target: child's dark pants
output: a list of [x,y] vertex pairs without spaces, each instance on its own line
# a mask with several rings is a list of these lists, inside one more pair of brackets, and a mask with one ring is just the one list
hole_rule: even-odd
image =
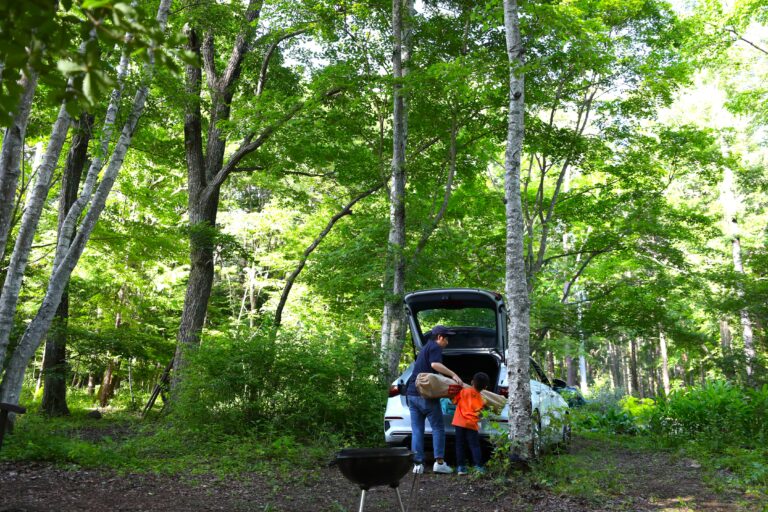
[[465,466],[467,446],[471,452],[472,460],[475,466],[481,466],[482,462],[479,435],[478,431],[457,426],[455,426],[455,434],[457,466]]

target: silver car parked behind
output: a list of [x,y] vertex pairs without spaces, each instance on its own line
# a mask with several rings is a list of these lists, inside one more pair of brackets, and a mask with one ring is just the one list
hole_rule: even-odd
[[[507,370],[505,358],[507,348],[506,307],[501,294],[482,290],[457,288],[419,291],[405,295],[405,306],[415,352],[420,351],[429,339],[430,329],[437,325],[444,325],[457,333],[449,338],[449,344],[443,351],[443,363],[459,375],[465,383],[469,383],[475,373],[482,371],[489,375],[491,384],[488,390],[504,396],[508,395]],[[536,456],[544,443],[568,444],[570,440],[570,424],[568,420],[568,405],[559,394],[552,390],[550,383],[540,366],[531,359],[531,398]],[[405,385],[411,376],[413,363],[391,385],[384,420],[385,439],[388,445],[409,447],[411,440],[411,422],[405,394]],[[503,432],[508,422],[508,404],[500,414],[487,417],[481,422],[480,437],[486,439]],[[454,432],[450,415],[444,415],[447,440],[451,443]],[[426,436],[431,438],[431,427],[427,421]]]

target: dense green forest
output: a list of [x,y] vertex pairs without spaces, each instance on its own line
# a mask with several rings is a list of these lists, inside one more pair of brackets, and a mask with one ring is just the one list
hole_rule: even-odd
[[[768,435],[768,101],[768,3],[762,0],[668,2],[664,0],[575,0],[484,2],[461,0],[328,1],[324,0],[170,1],[67,0],[60,2],[3,2],[0,6],[0,282],[0,402],[26,406],[0,457],[99,464],[102,451],[41,441],[70,414],[79,422],[90,409],[155,429],[156,445],[145,439],[113,456],[137,466],[164,443],[180,452],[189,449],[169,432],[212,435],[227,447],[251,438],[260,440],[259,457],[332,450],[346,444],[379,446],[387,386],[414,358],[402,311],[403,293],[430,288],[477,288],[507,293],[517,277],[530,307],[528,346],[545,371],[579,389],[590,403],[575,421],[575,431],[649,435],[666,447],[701,441],[707,453],[738,473],[741,487],[768,492],[765,442]],[[524,136],[518,162],[519,219],[511,226],[505,184],[510,172],[511,103],[524,107]],[[516,61],[506,38],[504,3],[517,9],[522,48]],[[519,266],[509,259],[510,228],[520,234],[523,254]],[[510,97],[510,76],[525,87]]]

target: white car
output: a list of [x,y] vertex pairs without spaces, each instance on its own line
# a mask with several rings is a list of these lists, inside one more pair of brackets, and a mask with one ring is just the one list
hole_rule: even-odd
[[[405,306],[416,353],[427,343],[431,328],[442,324],[457,333],[449,337],[449,343],[443,352],[443,364],[458,374],[465,383],[469,383],[476,372],[485,372],[490,378],[489,391],[505,396],[508,394],[507,371],[505,360],[507,345],[507,314],[505,304],[501,294],[477,289],[456,289],[421,290],[405,296]],[[567,403],[551,386],[549,381],[539,365],[531,359],[530,376],[535,455],[539,454],[544,443],[556,443],[568,446],[571,434]],[[389,446],[411,446],[411,422],[405,394],[405,385],[412,373],[413,363],[390,386],[384,421],[385,441]],[[508,423],[508,404],[500,414],[483,418],[480,428],[481,439],[489,440],[491,436],[503,434]],[[450,415],[444,414],[444,418],[447,443],[452,443],[454,434]],[[428,419],[424,430],[426,437],[431,437],[431,427]],[[431,447],[431,441],[425,441],[425,448]]]

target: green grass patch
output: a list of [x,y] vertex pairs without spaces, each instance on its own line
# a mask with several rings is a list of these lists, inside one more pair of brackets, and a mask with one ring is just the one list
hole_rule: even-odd
[[609,498],[622,493],[624,489],[620,476],[613,464],[606,461],[603,455],[597,451],[575,455],[568,454],[544,457],[533,466],[530,478],[538,485],[557,493],[579,497],[595,503],[600,503]]
[[702,442],[689,442],[679,448],[679,454],[697,460],[702,466],[705,482],[717,492],[736,490],[747,493],[755,497],[768,509],[768,447],[756,448],[732,447],[721,448]]
[[289,435],[255,429],[243,434],[234,435],[217,432],[215,426],[207,430],[194,430],[174,425],[171,420],[145,422],[135,415],[122,412],[112,414],[107,412],[101,420],[88,419],[86,410],[74,410],[72,416],[63,418],[46,418],[35,411],[19,417],[13,434],[6,437],[0,456],[0,460],[21,461],[41,461],[92,468],[108,468],[122,472],[150,472],[168,474],[186,473],[193,474],[211,473],[224,477],[253,473],[281,474],[297,467],[309,468],[330,460],[331,454],[341,445],[341,440],[330,435],[311,444],[303,443]]

